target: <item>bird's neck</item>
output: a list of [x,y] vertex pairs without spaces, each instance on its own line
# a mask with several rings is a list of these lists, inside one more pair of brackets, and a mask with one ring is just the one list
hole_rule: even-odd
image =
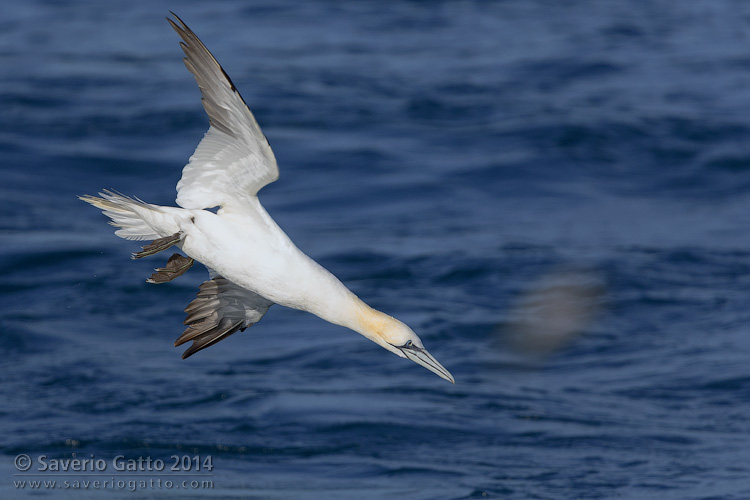
[[369,306],[328,271],[316,264],[314,268],[317,272],[314,277],[302,281],[310,284],[309,292],[305,294],[305,301],[298,304],[283,304],[310,312],[327,321],[353,330],[371,340],[388,349],[388,332],[399,322],[392,317]]
[[328,301],[324,310],[314,311],[318,316],[327,321],[350,329],[381,345],[384,340],[384,333],[388,331],[388,325],[397,320],[371,307],[350,291],[346,289],[346,293],[340,296],[340,300],[335,301],[335,306],[331,308],[332,302]]
[[351,328],[366,337],[379,343],[386,340],[386,333],[391,325],[396,320],[390,316],[369,306],[357,297],[357,302],[354,313],[354,324]]

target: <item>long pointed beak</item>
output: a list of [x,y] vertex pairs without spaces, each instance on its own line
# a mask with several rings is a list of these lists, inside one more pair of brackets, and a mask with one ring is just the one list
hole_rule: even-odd
[[402,347],[404,346],[398,348],[405,354],[407,358],[424,367],[446,380],[454,384],[455,384],[454,378],[449,371],[442,366],[426,349],[414,346],[408,347]]

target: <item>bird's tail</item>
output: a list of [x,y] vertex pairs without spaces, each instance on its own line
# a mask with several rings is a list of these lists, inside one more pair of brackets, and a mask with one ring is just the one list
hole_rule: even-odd
[[179,231],[178,223],[173,214],[167,213],[173,210],[178,210],[146,203],[136,198],[132,198],[109,190],[105,190],[99,193],[100,197],[85,195],[78,198],[102,210],[105,215],[111,219],[110,224],[118,228],[114,233],[119,237],[131,240],[153,240]]

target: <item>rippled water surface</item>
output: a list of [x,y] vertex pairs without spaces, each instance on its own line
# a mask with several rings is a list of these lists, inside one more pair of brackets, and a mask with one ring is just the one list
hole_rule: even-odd
[[[214,488],[67,489],[58,482],[98,478],[40,473],[35,479],[57,479],[57,487],[33,491],[35,497],[347,499],[351,498],[750,499],[750,4],[739,0],[654,1],[352,2],[112,2],[31,0],[6,6],[0,19],[0,236],[2,384],[0,409],[3,499],[33,495],[13,461],[20,454],[51,459],[100,458],[108,462],[105,479],[134,479],[111,469],[115,456],[169,460],[172,455],[212,457],[212,471],[189,470],[188,480],[211,480]],[[172,344],[182,330],[183,310],[207,275],[201,265],[170,284],[155,286],[143,282],[163,258],[129,260],[140,245],[115,238],[102,215],[75,197],[110,187],[153,203],[172,204],[181,169],[208,125],[194,82],[182,64],[176,36],[163,18],[171,7],[194,29],[230,73],[274,147],[282,177],[260,193],[264,205],[300,248],[327,267],[367,302],[409,323],[457,380],[455,386],[353,334],[302,312],[275,307],[258,325],[184,361]],[[178,481],[170,471],[144,478]]]

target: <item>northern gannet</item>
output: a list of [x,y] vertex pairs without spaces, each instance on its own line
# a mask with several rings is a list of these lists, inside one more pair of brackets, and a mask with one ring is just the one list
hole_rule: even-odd
[[117,236],[131,240],[155,240],[134,254],[133,258],[147,257],[176,245],[188,256],[173,254],[164,268],[159,268],[147,281],[153,283],[167,282],[182,274],[197,260],[208,268],[210,279],[201,285],[197,297],[185,308],[187,329],[175,342],[175,347],[192,340],[192,345],[184,352],[183,359],[257,323],[273,304],[307,311],[331,323],[349,328],[397,355],[411,360],[453,383],[455,379],[424,347],[422,342],[412,329],[400,321],[367,305],[329,272],[297,248],[261,205],[256,193],[264,186],[276,180],[279,175],[274,153],[254,117],[227,74],[190,28],[173,12],[176,21],[166,18],[182,40],[180,44],[186,56],[183,61],[197,81],[211,125],[183,170],[177,189],[176,207],[158,206],[108,190],[99,193],[99,197],[86,195],[79,198],[101,209],[110,219]]

